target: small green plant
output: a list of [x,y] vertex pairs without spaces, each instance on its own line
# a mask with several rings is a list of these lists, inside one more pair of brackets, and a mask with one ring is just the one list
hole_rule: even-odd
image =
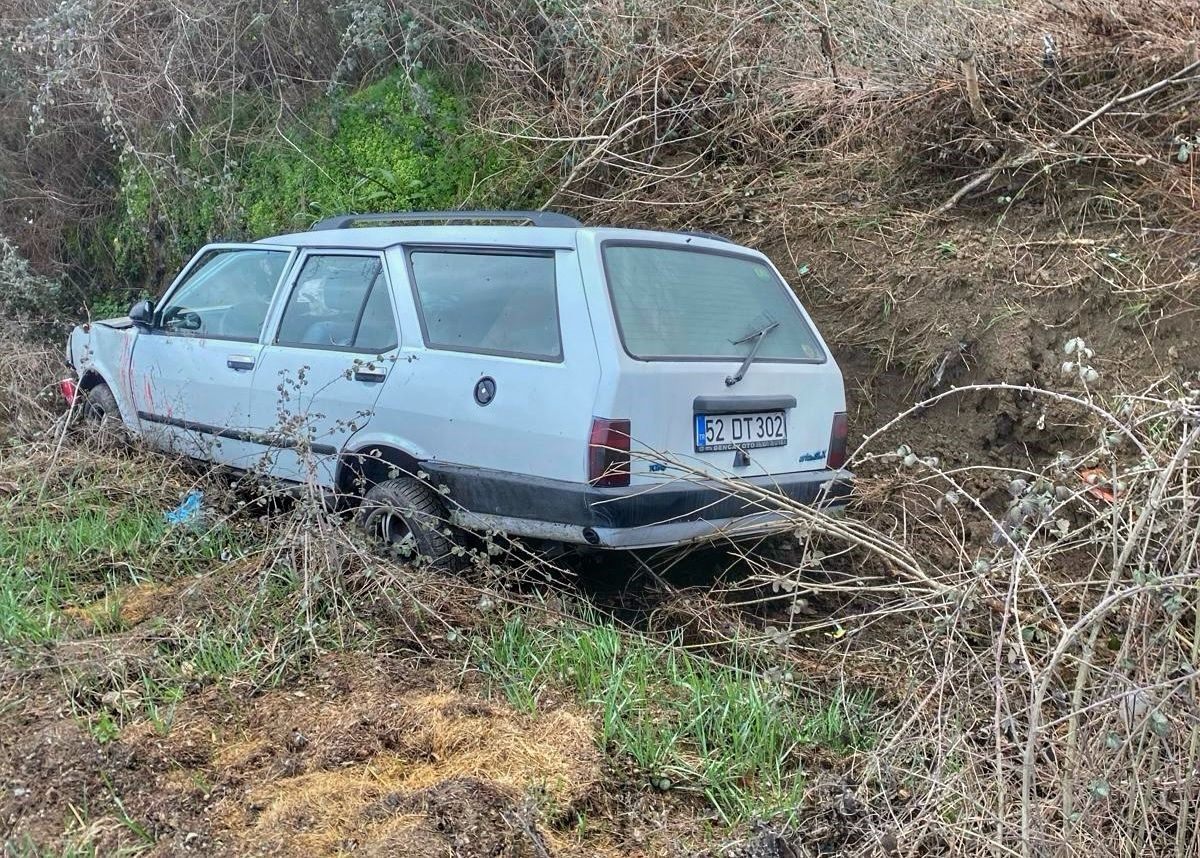
[[149,296],[143,294],[131,297],[117,294],[97,296],[91,300],[89,309],[90,317],[94,319],[108,319],[126,316],[130,308],[136,301]]
[[117,738],[120,733],[120,726],[115,716],[106,709],[102,709],[94,715],[89,724],[89,730],[94,739],[100,744],[104,744]]
[[0,641],[33,643],[54,638],[63,630],[62,608],[88,606],[87,618],[99,631],[114,630],[120,626],[120,597],[97,599],[97,590],[110,595],[127,586],[141,583],[150,577],[141,571],[153,569],[158,577],[194,569],[230,550],[239,538],[227,528],[217,527],[196,535],[171,531],[163,520],[160,493],[132,493],[115,504],[108,488],[90,483],[87,472],[78,474],[75,481],[58,487],[54,505],[38,502],[39,486],[35,481],[0,504],[5,526],[0,529]]
[[940,255],[944,258],[956,258],[959,253],[959,246],[953,241],[949,240],[945,240],[938,243],[937,248]]
[[110,781],[106,777],[105,782],[115,809],[116,818],[122,826],[135,835],[142,845],[150,845],[155,842],[155,838],[143,824],[137,820],[127,811],[123,801]]
[[1120,314],[1120,318],[1129,318],[1140,322],[1145,320],[1149,315],[1153,307],[1152,302],[1147,299],[1142,300],[1131,300],[1126,302]]

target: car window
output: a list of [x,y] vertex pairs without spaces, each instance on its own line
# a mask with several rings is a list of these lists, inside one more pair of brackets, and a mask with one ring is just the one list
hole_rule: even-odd
[[273,296],[289,255],[286,251],[259,249],[214,249],[205,252],[188,273],[187,277],[160,309],[160,326],[167,331],[195,336],[245,340],[258,339]]
[[361,322],[354,343],[355,349],[362,352],[382,353],[395,348],[398,342],[393,309],[386,279],[381,276],[376,278],[367,300]]
[[[321,254],[307,257],[298,275],[284,311],[276,341],[280,345],[334,348],[351,348],[355,345],[368,297],[376,283],[383,284],[380,290],[386,302],[386,282],[382,276],[381,261],[375,256]],[[389,307],[386,321],[392,328],[390,348],[395,345],[394,323]],[[372,325],[378,325],[378,320],[373,320]]]
[[506,253],[475,251],[412,250],[410,264],[427,346],[434,348],[560,361],[562,354],[558,315],[554,257],[548,253]]
[[765,331],[755,355],[761,360],[825,361],[824,351],[786,286],[768,265],[749,256],[661,246],[608,243],[603,251],[606,274],[625,348],[632,357],[647,359],[743,359],[756,345],[759,333]]

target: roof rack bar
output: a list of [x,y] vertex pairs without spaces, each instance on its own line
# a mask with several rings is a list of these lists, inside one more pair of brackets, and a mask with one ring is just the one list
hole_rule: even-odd
[[684,235],[698,237],[725,243],[736,243],[731,239],[722,235],[706,231],[690,230],[685,230],[678,233]]
[[468,210],[464,211],[442,211],[347,214],[323,219],[312,226],[310,231],[342,229],[364,224],[463,222],[503,222],[526,223],[540,227],[559,227],[576,228],[584,226],[581,222],[570,216],[553,211],[501,210]]

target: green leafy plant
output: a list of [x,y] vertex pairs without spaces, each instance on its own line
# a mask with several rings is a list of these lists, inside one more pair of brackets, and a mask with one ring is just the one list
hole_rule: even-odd
[[[236,139],[242,141],[230,150],[227,136],[221,149],[208,146],[203,129],[179,146],[172,169],[126,155],[120,162],[119,205],[90,256],[111,261],[113,284],[156,288],[202,244],[219,239],[241,240],[306,229],[318,219],[339,213],[508,207],[532,204],[540,197],[533,163],[514,145],[467,126],[468,99],[429,73],[413,78],[399,72],[351,93],[337,89],[308,108],[289,128],[259,127],[258,113],[249,102],[234,121],[245,123]],[[122,300],[119,312],[124,313],[130,301]]]

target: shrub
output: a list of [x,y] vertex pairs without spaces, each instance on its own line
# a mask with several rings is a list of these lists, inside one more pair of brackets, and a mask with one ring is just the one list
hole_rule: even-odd
[[431,77],[412,80],[399,73],[349,94],[334,93],[308,109],[292,128],[279,132],[251,127],[240,130],[235,147],[206,145],[206,134],[195,135],[175,157],[173,169],[163,169],[136,157],[122,157],[118,211],[102,230],[104,242],[112,248],[113,280],[157,286],[203,242],[220,239],[247,240],[281,232],[304,230],[321,217],[339,213],[514,206],[530,203],[538,194],[530,164],[512,143],[501,143],[466,125],[466,99]]
[[65,298],[62,284],[57,280],[37,274],[31,270],[29,264],[13,242],[4,235],[0,235],[0,315],[6,324],[16,325],[23,333],[40,333],[56,324]]

